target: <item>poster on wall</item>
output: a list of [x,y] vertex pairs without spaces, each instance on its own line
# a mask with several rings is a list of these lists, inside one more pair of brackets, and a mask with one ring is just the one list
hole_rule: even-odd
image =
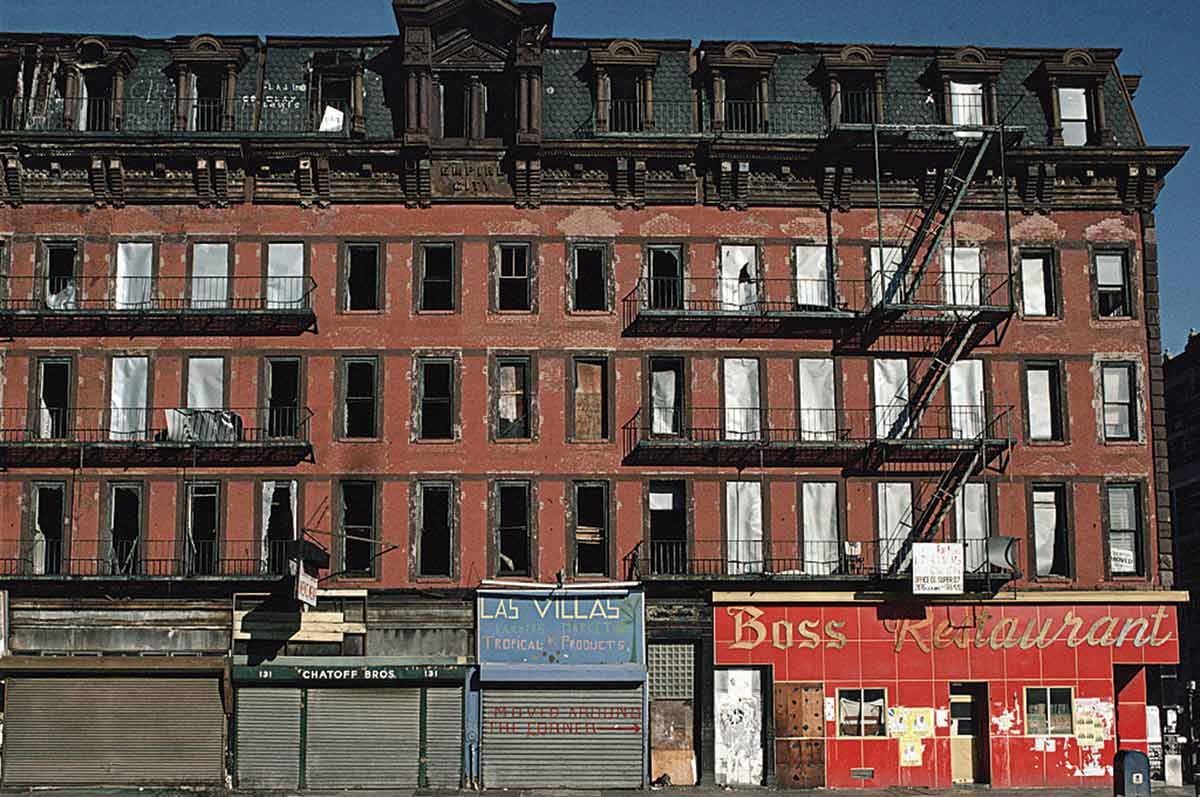
[[913,551],[913,594],[961,594],[964,590],[964,568],[963,545],[959,543],[914,543],[912,547]]

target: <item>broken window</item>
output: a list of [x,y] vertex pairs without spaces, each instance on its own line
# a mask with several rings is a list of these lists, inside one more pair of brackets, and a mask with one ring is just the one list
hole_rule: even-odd
[[344,435],[348,438],[372,438],[377,436],[377,410],[376,401],[377,379],[376,373],[377,361],[373,358],[356,358],[344,360],[344,389],[345,393],[344,420]]
[[347,267],[345,297],[345,308],[350,311],[371,311],[380,309],[379,292],[379,260],[380,250],[377,245],[355,244],[347,246]]
[[532,307],[531,275],[530,268],[530,250],[528,244],[500,244],[499,249],[499,270],[497,306],[500,311],[529,311]]
[[952,306],[980,306],[983,298],[981,249],[972,247],[951,246],[944,250],[943,294],[945,303]]
[[441,134],[443,138],[466,138],[468,134],[470,115],[470,82],[466,76],[452,73],[439,73],[436,77],[441,103]]
[[343,551],[342,571],[351,574],[372,575],[374,570],[376,539],[376,483],[367,481],[345,481],[340,484],[341,491]]
[[840,540],[838,516],[837,487],[836,482],[806,482],[801,485],[801,538],[803,542],[802,564],[804,573],[810,575],[830,575],[837,571],[840,560]]
[[762,408],[760,398],[759,363],[755,358],[725,358],[723,362],[724,429],[725,439],[736,441],[751,441],[761,439]]
[[1132,316],[1128,280],[1128,272],[1125,254],[1109,252],[1095,254],[1095,271],[1096,277],[1098,310],[1100,317],[1108,318],[1115,317],[1128,317]]
[[1136,369],[1133,363],[1105,363],[1102,367],[1102,391],[1104,436],[1107,441],[1136,439],[1137,434],[1137,423],[1134,387]]
[[187,408],[191,410],[214,410],[224,409],[224,359],[220,357],[192,357],[187,360]]
[[800,359],[797,364],[799,393],[799,413],[800,439],[807,441],[825,440],[830,441],[837,439],[837,413],[835,399],[834,364],[832,359]]
[[445,483],[421,483],[417,486],[420,525],[418,567],[420,576],[450,578],[453,574],[453,502],[453,485]]
[[880,737],[886,735],[885,713],[886,693],[885,689],[837,689],[838,709],[838,736],[847,737]]
[[575,571],[577,575],[608,575],[609,524],[608,487],[607,483],[585,483],[577,482],[574,486],[575,509],[574,526],[575,560]]
[[1056,287],[1054,278],[1053,259],[1049,252],[1021,253],[1022,310],[1025,317],[1042,317],[1055,315],[1057,306]]
[[878,566],[885,571],[900,570],[907,566],[909,558],[906,544],[914,522],[913,499],[913,485],[908,482],[881,482],[876,485],[877,534],[878,546]]
[[721,245],[719,292],[720,309],[733,312],[758,312],[759,293],[757,258],[757,248],[751,245]]
[[797,307],[827,308],[832,306],[831,275],[829,263],[829,249],[823,245],[796,245],[794,249],[796,285],[796,303]]
[[453,384],[454,361],[443,359],[424,359],[419,362],[420,392],[420,411],[419,438],[427,440],[448,440],[454,437],[453,423],[454,415]]
[[1063,417],[1061,405],[1060,366],[1056,363],[1028,363],[1027,368],[1027,412],[1030,440],[1063,440]]
[[109,437],[113,440],[131,441],[145,439],[148,426],[149,419],[148,394],[148,358],[115,356],[112,360],[111,372]]
[[31,563],[33,575],[56,575],[64,572],[65,556],[65,531],[66,523],[65,514],[66,504],[65,499],[66,485],[60,481],[50,483],[35,483],[34,488],[35,509],[31,551]]
[[229,290],[229,245],[225,243],[194,243],[192,248],[191,309],[220,309],[228,306]]
[[113,574],[129,575],[138,573],[139,565],[138,544],[141,536],[142,514],[142,484],[111,484],[109,494],[110,516],[109,543],[109,565]]
[[574,402],[573,406],[574,440],[604,440],[609,438],[607,359],[602,358],[574,359]]
[[759,104],[759,82],[756,76],[745,74],[730,74],[725,77],[725,128],[733,132],[750,133],[765,132],[762,122]]
[[684,368],[682,360],[675,358],[654,358],[650,360],[651,430],[654,435],[676,436],[682,433],[682,415],[684,392]]
[[272,358],[267,360],[268,402],[268,433],[270,437],[285,438],[293,438],[298,435],[300,420],[300,360],[293,358]]
[[1066,488],[1062,485],[1034,485],[1032,492],[1032,504],[1035,550],[1036,576],[1070,577],[1069,548],[1066,509]]
[[965,569],[968,574],[986,572],[987,562],[986,541],[990,533],[990,516],[987,484],[982,482],[966,482],[955,497],[954,507],[956,539],[964,545],[964,559]]
[[1054,735],[1073,736],[1073,690],[1069,687],[1025,687],[1026,734],[1031,736]]
[[215,575],[218,571],[219,488],[216,483],[189,483],[187,488],[188,504],[188,535],[189,571],[191,575]]
[[651,575],[680,575],[688,573],[686,488],[683,480],[651,480],[648,487],[649,537]]
[[1067,146],[1085,146],[1088,142],[1090,130],[1089,126],[1087,89],[1078,87],[1058,87],[1057,91],[1063,144]]
[[114,302],[114,309],[128,309],[139,310],[152,308],[153,292],[153,261],[154,249],[153,244],[146,242],[123,242],[117,244],[117,255]]
[[190,73],[189,88],[192,105],[188,130],[199,132],[220,132],[223,128],[225,108],[224,75],[219,68],[203,68]]
[[604,311],[608,309],[609,293],[607,267],[607,248],[602,246],[576,246],[573,250],[573,277],[572,308],[577,311]]
[[957,126],[982,126],[984,122],[984,99],[983,84],[954,81],[950,81],[949,85],[950,93],[950,124]]
[[75,310],[80,298],[75,280],[76,248],[74,244],[55,243],[47,245],[46,256],[46,279],[44,300],[47,308],[55,310]]
[[497,439],[526,439],[531,437],[530,410],[530,362],[528,358],[502,358],[497,361],[498,382],[497,386],[496,435]]
[[1139,488],[1137,484],[1108,484],[1107,489],[1109,569],[1113,575],[1141,575],[1143,571],[1140,517],[1141,519]]
[[38,360],[39,386],[39,438],[44,439],[60,439],[68,436],[71,425],[70,395],[73,381],[71,364],[70,360],[48,359]]
[[263,572],[273,575],[284,575],[288,573],[291,556],[288,544],[297,539],[297,482],[265,480],[262,484],[262,526],[263,542],[261,554],[261,564]]
[[908,362],[904,359],[875,359],[873,365],[874,384],[875,428],[876,438],[893,438],[902,434],[908,420],[909,383]]
[[78,115],[75,128],[80,131],[100,132],[109,131],[112,126],[113,96],[113,77],[110,70],[101,68],[82,69],[77,86],[78,94]]
[[267,309],[300,309],[304,307],[305,284],[304,243],[268,243],[267,248]]
[[951,366],[949,376],[950,398],[950,426],[951,436],[957,439],[974,439],[985,433],[985,407],[983,361],[978,359],[958,360]]
[[763,573],[765,555],[764,544],[762,484],[758,481],[729,481],[725,483],[726,537],[727,554],[726,559],[727,575]]
[[531,546],[530,521],[530,486],[528,482],[500,482],[496,488],[496,541],[498,557],[497,576],[531,576],[530,555]]
[[615,68],[609,70],[609,81],[610,103],[608,118],[610,132],[621,133],[639,132],[643,129],[642,122],[641,82],[635,70]]
[[677,246],[655,246],[648,249],[649,308],[655,310],[683,310],[684,288],[682,250]]
[[423,311],[451,311],[455,309],[455,286],[454,247],[449,244],[427,244],[421,246],[422,258],[419,307]]
[[347,73],[328,73],[316,75],[317,95],[314,99],[314,128],[319,132],[339,132],[345,130],[345,121],[352,109],[352,76]]

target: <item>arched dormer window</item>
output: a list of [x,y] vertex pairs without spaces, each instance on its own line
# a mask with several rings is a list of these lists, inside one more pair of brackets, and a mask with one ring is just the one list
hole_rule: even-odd
[[711,80],[712,101],[711,126],[714,132],[722,131],[755,134],[770,132],[769,80],[776,58],[775,54],[762,54],[754,45],[744,42],[732,42],[716,48],[705,56],[705,64]]
[[883,88],[887,65],[887,56],[876,55],[872,49],[863,45],[848,45],[835,52],[823,53],[821,61],[821,70],[825,75],[830,106],[830,123],[835,126],[841,124],[871,124],[884,119],[884,95]]
[[89,37],[78,41],[74,48],[61,54],[64,75],[62,84],[64,128],[82,132],[102,132],[120,129],[123,116],[124,81],[137,61],[128,51],[111,47],[101,39]]
[[636,133],[654,129],[653,83],[659,56],[657,52],[645,50],[638,42],[630,40],[615,40],[606,47],[590,50],[589,55],[595,77],[595,125],[597,133]]
[[941,91],[944,124],[965,127],[977,127],[996,124],[1001,120],[997,97],[997,83],[1002,64],[999,59],[990,59],[982,49],[968,46],[958,49],[951,55],[937,58],[935,64]]
[[227,46],[214,36],[202,35],[189,40],[186,45],[171,50],[172,66],[176,81],[176,98],[174,124],[175,130],[191,132],[218,132],[249,128],[251,119],[235,119],[235,87],[237,75],[247,62],[244,50],[237,46]]
[[1112,135],[1107,123],[1104,99],[1104,80],[1111,70],[1111,62],[1100,62],[1090,51],[1079,49],[1066,50],[1059,59],[1048,59],[1043,61],[1035,77],[1044,96],[1049,118],[1049,143],[1053,145],[1070,146],[1104,145],[1112,143]]

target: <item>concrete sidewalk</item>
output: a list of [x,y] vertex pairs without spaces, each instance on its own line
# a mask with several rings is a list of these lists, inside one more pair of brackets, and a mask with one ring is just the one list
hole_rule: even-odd
[[[298,797],[473,797],[616,797],[758,797],[776,792],[789,797],[915,797],[923,795],[937,795],[941,797],[983,797],[990,795],[1033,797],[1112,797],[1112,788],[993,789],[986,786],[969,786],[941,789],[902,787],[871,789],[778,790],[766,787],[729,789],[709,785],[696,787],[674,787],[639,790],[618,789],[606,790],[585,789],[529,790],[496,790],[471,791],[388,789],[277,791],[153,788],[88,788],[11,790],[0,791],[0,797],[23,795],[42,797],[280,797],[294,794]],[[1197,797],[1192,786],[1170,787],[1155,783],[1152,790],[1153,797]]]

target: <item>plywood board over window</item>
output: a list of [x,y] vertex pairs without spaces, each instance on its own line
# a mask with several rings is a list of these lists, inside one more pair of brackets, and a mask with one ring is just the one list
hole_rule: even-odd
[[574,426],[576,440],[602,440],[608,437],[606,386],[606,363],[601,360],[575,360],[574,403]]

